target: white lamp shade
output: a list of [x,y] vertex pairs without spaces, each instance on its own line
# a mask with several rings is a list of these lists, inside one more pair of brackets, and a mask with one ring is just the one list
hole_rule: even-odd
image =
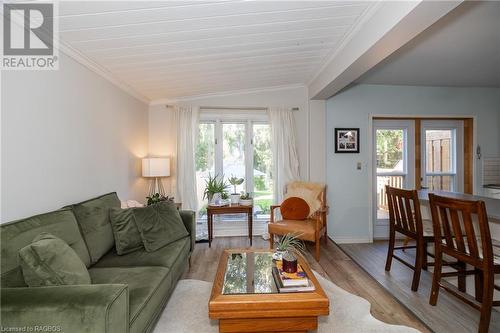
[[142,177],[166,177],[170,176],[170,158],[142,158]]

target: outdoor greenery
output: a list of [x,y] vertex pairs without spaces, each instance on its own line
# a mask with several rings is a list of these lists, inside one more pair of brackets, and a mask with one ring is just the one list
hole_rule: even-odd
[[215,140],[214,135],[214,124],[202,124],[204,123],[199,124],[198,141],[196,148],[195,155],[196,170],[202,171],[206,171],[213,170],[214,164],[214,144]]
[[377,168],[388,169],[393,169],[397,164],[397,163],[403,159],[403,130],[382,129],[384,130],[377,130],[376,134],[377,148]]

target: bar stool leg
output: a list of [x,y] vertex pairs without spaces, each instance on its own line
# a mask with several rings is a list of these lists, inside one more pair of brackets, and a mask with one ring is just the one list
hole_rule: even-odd
[[394,250],[395,236],[395,231],[393,227],[391,225],[390,230],[390,235],[388,247],[388,251],[387,256],[385,269],[386,271],[390,271],[393,257]]
[[478,333],[488,333],[490,321],[493,302],[494,284],[494,275],[489,272],[485,272],[483,275],[483,295],[481,307],[481,312]]
[[441,281],[442,265],[442,252],[440,247],[436,246],[435,255],[435,260],[432,285],[430,298],[429,303],[434,306],[437,304],[438,294],[439,296],[439,282]]

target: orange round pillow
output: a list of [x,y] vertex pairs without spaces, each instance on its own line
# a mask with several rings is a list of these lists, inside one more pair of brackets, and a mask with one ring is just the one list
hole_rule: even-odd
[[297,197],[290,197],[283,201],[280,208],[281,214],[283,219],[294,220],[302,220],[306,219],[309,215],[310,210],[309,206],[305,200],[301,198]]

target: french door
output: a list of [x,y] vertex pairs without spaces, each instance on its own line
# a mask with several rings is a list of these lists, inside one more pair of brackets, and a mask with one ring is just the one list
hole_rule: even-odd
[[[373,235],[374,239],[387,239],[389,230],[389,218],[387,200],[385,189],[386,185],[399,188],[414,189],[419,182],[421,189],[463,192],[464,186],[464,120],[421,120],[417,119],[401,120],[385,120],[373,120],[373,171],[374,187]],[[416,160],[415,152],[418,145],[420,149],[420,163]],[[415,121],[418,121],[419,132],[415,133]]]
[[386,238],[389,230],[389,219],[387,199],[385,189],[385,185],[401,188],[412,188],[414,185],[414,129],[414,122],[410,120],[375,120],[373,124],[373,139],[374,147],[373,151],[375,191],[374,200],[374,214],[375,218],[374,227],[374,238]]

